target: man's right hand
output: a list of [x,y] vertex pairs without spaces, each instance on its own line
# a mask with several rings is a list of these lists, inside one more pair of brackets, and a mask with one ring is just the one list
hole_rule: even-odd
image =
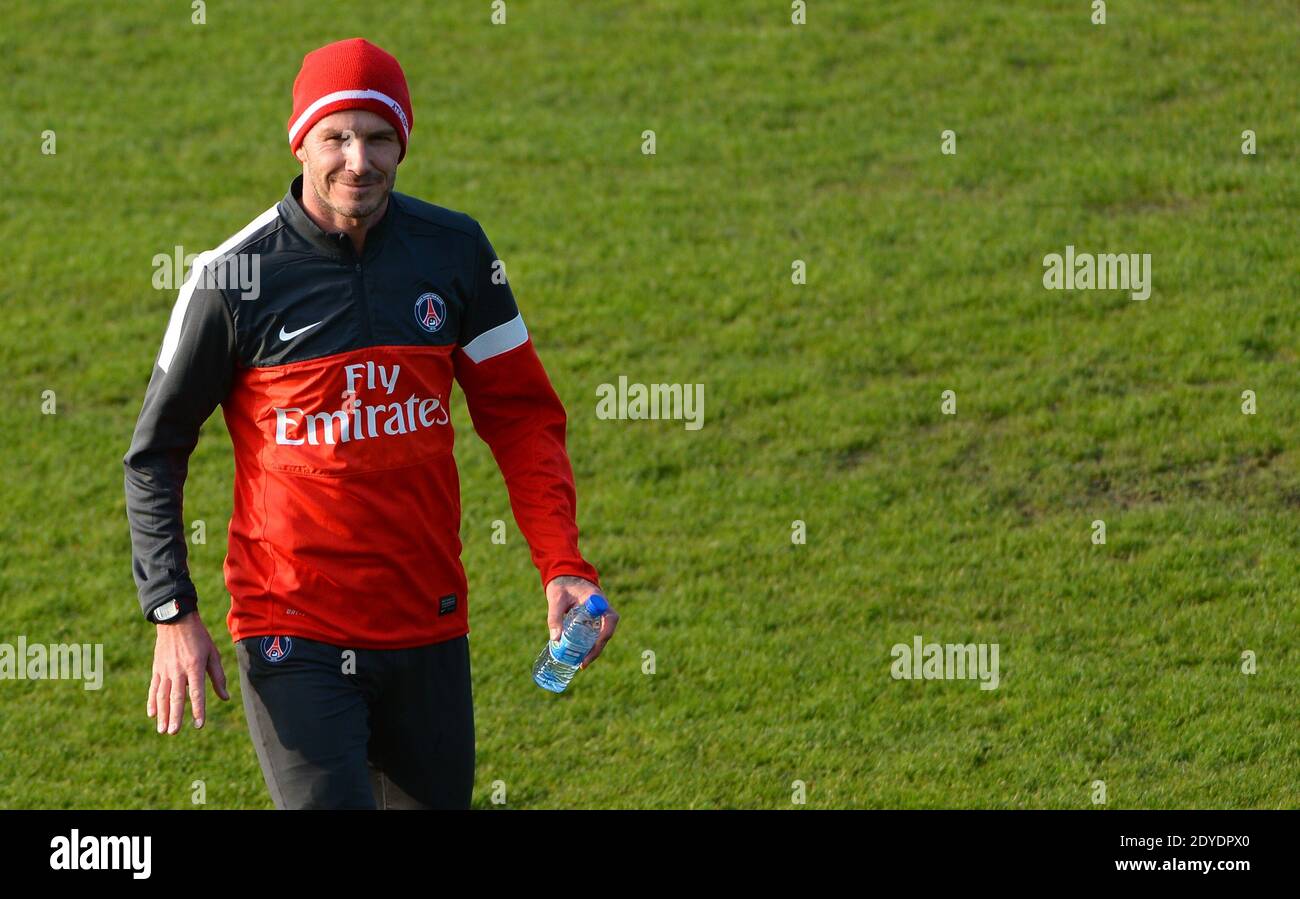
[[198,612],[193,610],[176,623],[155,625],[157,633],[152,677],[147,706],[148,717],[157,716],[157,731],[177,734],[183,719],[185,696],[188,691],[196,729],[203,727],[205,711],[205,673],[211,677],[216,694],[226,702],[230,698],[226,688],[226,680],[219,654]]

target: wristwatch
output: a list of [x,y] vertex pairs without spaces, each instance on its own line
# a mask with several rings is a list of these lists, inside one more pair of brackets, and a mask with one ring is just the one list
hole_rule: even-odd
[[189,613],[197,610],[197,600],[192,597],[177,597],[167,601],[151,610],[148,617],[151,622],[158,624],[176,624]]

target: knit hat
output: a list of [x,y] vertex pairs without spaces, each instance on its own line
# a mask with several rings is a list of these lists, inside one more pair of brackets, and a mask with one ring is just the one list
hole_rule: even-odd
[[306,135],[319,120],[333,113],[347,109],[365,109],[382,116],[396,129],[401,146],[399,161],[405,156],[413,115],[405,76],[396,58],[363,38],[354,38],[329,44],[306,54],[293,86],[293,112],[287,125],[291,151],[296,152]]

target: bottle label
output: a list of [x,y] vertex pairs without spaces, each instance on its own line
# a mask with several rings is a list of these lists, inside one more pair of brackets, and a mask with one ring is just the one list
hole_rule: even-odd
[[574,667],[580,663],[587,653],[576,646],[563,633],[559,641],[551,641],[550,646],[551,657],[556,661]]

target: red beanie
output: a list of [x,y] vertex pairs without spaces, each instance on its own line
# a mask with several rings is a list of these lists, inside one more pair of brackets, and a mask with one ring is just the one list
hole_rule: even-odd
[[389,53],[361,38],[353,38],[326,45],[307,54],[293,85],[293,112],[287,125],[291,151],[295,152],[316,122],[333,113],[346,109],[367,109],[383,117],[396,129],[401,146],[399,161],[404,158],[413,118],[406,80],[398,61]]

